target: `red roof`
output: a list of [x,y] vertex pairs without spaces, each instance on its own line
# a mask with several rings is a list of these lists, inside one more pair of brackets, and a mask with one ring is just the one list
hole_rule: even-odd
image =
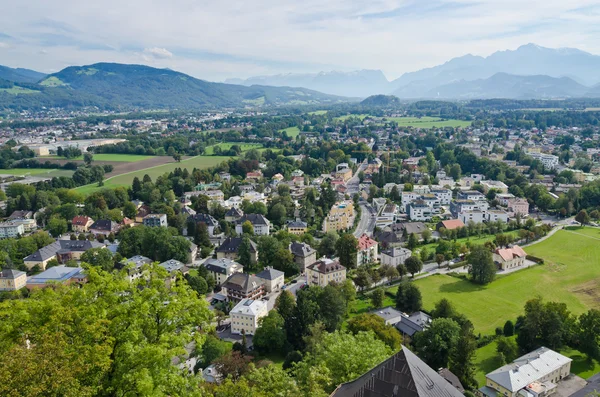
[[75,216],[72,220],[72,225],[82,226],[86,226],[90,221],[93,222],[93,221],[90,217],[84,216]]
[[508,248],[502,249],[498,249],[496,250],[496,254],[500,255],[504,261],[508,261],[511,260],[516,257],[526,257],[527,254],[525,252],[520,246],[516,245],[515,246]]
[[441,222],[444,228],[446,228],[448,230],[452,230],[461,227],[465,227],[465,224],[459,219],[451,219],[453,220],[449,220],[443,221]]
[[364,234],[358,238],[358,249],[360,250],[364,250],[369,248],[377,244],[377,241],[376,241],[365,234]]

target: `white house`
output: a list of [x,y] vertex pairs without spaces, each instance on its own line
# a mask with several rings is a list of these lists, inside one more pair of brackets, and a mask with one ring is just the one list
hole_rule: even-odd
[[260,214],[246,214],[236,221],[236,226],[235,230],[240,236],[243,232],[243,226],[244,222],[249,221],[252,225],[254,230],[254,234],[258,236],[270,234],[270,228],[271,224],[267,218]]
[[231,325],[231,334],[242,334],[243,332],[247,335],[253,335],[258,327],[259,323],[259,319],[268,315],[268,310],[267,303],[262,300],[243,299],[230,311]]
[[408,249],[398,247],[387,250],[381,252],[381,265],[387,265],[395,267],[403,263],[412,255],[412,251]]
[[504,270],[522,266],[524,265],[527,254],[525,252],[520,246],[516,245],[508,248],[497,248],[493,254],[493,259],[494,261],[500,269]]
[[222,285],[231,275],[235,273],[239,273],[243,272],[243,266],[237,262],[231,259],[226,258],[214,259],[212,258],[205,261],[203,265],[207,269],[208,273],[212,275],[215,279],[217,285]]
[[434,188],[436,189],[431,189],[430,193],[435,195],[439,201],[440,205],[449,205],[452,199],[452,192],[450,189],[440,188]]
[[494,222],[498,221],[502,222],[507,223],[509,218],[509,214],[506,212],[502,210],[489,210],[485,213],[486,217],[486,221],[489,222]]
[[408,213],[410,220],[415,221],[430,221],[435,211],[426,204],[422,202],[415,202],[408,205]]
[[2,222],[0,225],[0,239],[7,238],[15,238],[20,235],[23,235],[25,231],[23,224],[20,224],[12,222]]
[[265,289],[269,292],[276,291],[280,290],[283,286],[285,282],[284,277],[284,272],[274,269],[271,267],[266,267],[261,272],[256,274],[256,277],[264,281]]

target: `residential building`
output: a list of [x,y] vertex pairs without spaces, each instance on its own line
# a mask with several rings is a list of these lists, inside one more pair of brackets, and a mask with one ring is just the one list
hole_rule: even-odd
[[66,263],[67,261],[74,260],[78,261],[83,253],[92,248],[101,248],[105,247],[104,245],[95,241],[83,240],[58,240],[53,243],[46,246],[36,251],[27,257],[23,258],[24,264],[28,269],[32,269],[36,266],[45,271],[47,263],[54,258],[60,263]]
[[255,276],[244,273],[233,273],[225,282],[222,286],[226,291],[226,295],[229,301],[237,302],[244,299],[259,299],[266,294],[266,290],[263,281]]
[[13,212],[12,213],[7,219],[8,222],[18,219],[33,219],[33,213],[34,212],[25,210],[21,211],[22,210],[18,210]]
[[408,192],[404,191],[402,192],[401,205],[401,209],[403,213],[408,213],[408,205],[418,200],[419,200],[422,195],[422,193],[420,193],[413,191]]
[[143,266],[151,264],[155,261],[147,257],[140,255],[135,255],[135,256],[128,258],[122,260],[119,265],[119,268],[126,268],[128,280],[132,282],[142,277],[143,273]]
[[268,303],[262,300],[243,299],[230,311],[231,325],[231,334],[239,334],[254,335],[259,325],[259,319],[268,315]]
[[410,220],[415,221],[430,221],[432,217],[436,212],[426,204],[423,202],[416,201],[408,205],[407,211]]
[[107,236],[111,233],[116,234],[120,229],[119,225],[115,222],[108,220],[96,220],[89,228],[89,232],[95,236],[102,235]]
[[500,270],[505,270],[525,265],[525,260],[527,255],[523,249],[519,245],[515,245],[508,248],[499,248],[494,251],[493,255],[493,259]]
[[87,233],[92,225],[94,224],[94,220],[92,218],[85,216],[76,216],[72,219],[71,223],[73,232],[80,233]]
[[500,194],[496,194],[495,198],[501,206],[507,207],[510,200],[515,198],[515,196],[513,194],[509,193],[498,193]]
[[219,201],[223,201],[225,196],[224,197],[224,193],[220,190],[210,190],[208,191],[202,191],[201,194],[206,196],[210,199],[208,200]]
[[297,235],[301,235],[307,232],[308,228],[308,227],[307,223],[300,220],[294,220],[296,221],[292,221],[288,222],[287,226],[287,231],[291,234]]
[[559,164],[559,160],[558,156],[550,154],[540,153],[529,153],[527,154],[533,158],[533,159],[538,160],[541,162],[545,169],[552,170],[554,170]]
[[25,272],[14,269],[6,268],[0,271],[0,291],[16,291],[26,286],[27,280],[27,276]]
[[508,186],[502,182],[501,181],[489,180],[485,180],[480,182],[481,186],[483,187],[484,191],[486,194],[491,190],[493,189],[501,193],[507,193],[508,191]]
[[352,178],[353,174],[351,167],[350,169],[348,163],[341,163],[336,166],[335,177],[336,178],[342,179],[344,183],[345,183]]
[[26,287],[29,289],[41,288],[59,283],[63,284],[80,283],[85,283],[87,279],[83,268],[76,267],[76,268],[59,265],[60,266],[55,266],[41,273],[29,278],[26,283]]
[[165,269],[169,274],[168,285],[175,282],[179,274],[184,275],[188,273],[189,269],[182,262],[172,259],[159,264],[159,266]]
[[424,223],[420,222],[405,222],[403,223],[398,223],[391,225],[391,231],[395,233],[400,237],[404,239],[414,233],[417,237],[421,238],[421,235],[425,229],[430,230]]
[[208,214],[198,214],[188,217],[187,222],[193,222],[197,224],[197,225],[203,223],[207,226],[209,236],[213,236],[215,235],[214,231],[219,225],[217,220],[212,216]]
[[265,286],[266,291],[270,293],[271,292],[280,290],[283,286],[285,282],[284,277],[284,272],[274,269],[271,267],[266,267],[260,272],[256,274],[256,277],[262,280]]
[[[217,259],[227,258],[233,260],[238,260],[239,256],[239,248],[244,238],[238,237],[228,237],[216,250],[217,255]],[[250,240],[250,251],[252,260],[255,264],[258,260],[258,251],[256,243]]]
[[380,227],[384,227],[396,222],[399,211],[399,207],[395,204],[386,204],[382,209],[377,218],[376,224]]
[[271,225],[269,220],[264,216],[260,214],[246,214],[236,221],[236,225],[235,230],[239,235],[243,234],[243,229],[242,225],[247,221],[251,223],[253,227],[255,235],[259,236],[266,235],[270,235],[270,229]]
[[460,228],[465,227],[465,223],[462,220],[458,219],[449,219],[451,220],[440,221],[436,226],[436,227],[438,231],[442,228],[446,229],[447,230],[452,230]]
[[511,363],[503,366],[487,374],[485,386],[478,390],[481,395],[487,397],[496,397],[500,395],[508,397],[523,396],[530,396],[541,397],[554,393],[560,381],[571,374],[571,359],[545,347],[543,347],[518,358]]
[[430,193],[436,196],[436,197],[439,201],[441,205],[449,205],[452,199],[452,192],[450,189],[440,188],[435,188],[430,190]]
[[38,228],[37,227],[37,223],[35,219],[29,218],[16,218],[18,219],[13,219],[9,221],[11,223],[17,225],[22,225],[23,227],[24,232],[27,233],[33,231]]
[[317,258],[316,259],[317,252],[309,245],[305,243],[295,242],[290,242],[289,249],[292,254],[294,258],[294,261],[298,266],[301,273],[304,273],[307,266],[312,264],[316,262]]
[[403,263],[412,255],[412,251],[406,248],[396,247],[397,248],[392,248],[381,252],[381,265],[387,265],[395,267]]
[[149,227],[166,227],[168,226],[167,221],[167,215],[165,214],[147,214],[143,219],[143,225]]
[[464,224],[468,224],[469,222],[480,223],[484,222],[486,219],[486,214],[484,211],[476,210],[466,210],[459,213],[458,212],[458,217],[460,221]]
[[380,244],[383,250],[384,249],[398,247],[402,245],[402,238],[395,233],[391,231],[385,230],[380,230],[374,233],[374,237]]
[[238,220],[244,215],[242,210],[238,208],[232,207],[225,213],[225,221],[232,223],[236,222]]
[[232,274],[237,273],[243,273],[243,266],[237,262],[233,260],[225,258],[217,259],[210,258],[206,260],[203,265],[207,270],[209,274],[213,276],[216,282],[216,285],[221,286]]
[[358,239],[357,261],[356,262],[357,266],[362,266],[360,265],[376,262],[378,257],[378,243],[367,235],[363,233]]
[[323,223],[323,232],[334,231],[338,231],[345,230],[351,227],[354,217],[354,207],[352,201],[348,200],[339,202],[333,205],[329,213],[325,219]]
[[9,238],[15,238],[25,233],[24,226],[21,224],[13,222],[0,222],[0,239]]
[[485,212],[485,220],[488,222],[496,222],[501,221],[499,222],[507,223],[509,218],[509,214],[506,212],[502,210],[489,210]]
[[528,216],[529,212],[529,204],[527,200],[525,199],[519,198],[515,198],[508,201],[508,207],[507,209],[509,213],[513,214],[513,216],[516,216],[516,214],[520,214],[522,216]]
[[390,306],[383,308],[374,310],[369,313],[374,314],[383,319],[386,325],[394,325],[399,322],[402,318],[403,313]]
[[329,397],[397,397],[401,396],[412,397],[464,397],[461,392],[413,353],[404,345],[401,350],[387,360],[373,368],[355,380],[339,385]]
[[152,212],[149,206],[144,204],[142,204],[138,207],[136,215],[135,220],[138,223],[143,223],[143,218],[148,215]]
[[467,190],[465,191],[459,191],[457,194],[457,200],[470,200],[476,202],[478,202],[483,201],[483,202],[487,201],[487,200],[484,194],[476,190]]
[[316,285],[324,287],[328,285],[331,282],[342,283],[346,278],[346,268],[338,262],[340,261],[324,258],[306,267],[307,281],[307,285]]
[[489,207],[488,201],[476,201],[469,199],[458,199],[450,202],[450,211],[453,216],[458,218],[458,214],[462,212],[469,211],[487,211]]
[[427,314],[423,312],[419,311],[409,315],[402,313],[401,320],[394,325],[397,330],[402,334],[405,339],[409,339],[413,337],[415,333],[424,331],[432,323],[432,318]]

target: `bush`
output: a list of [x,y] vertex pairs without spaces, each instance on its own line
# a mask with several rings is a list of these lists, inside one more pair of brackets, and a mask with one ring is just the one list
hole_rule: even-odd
[[537,264],[544,264],[544,259],[532,255],[528,255],[527,254],[526,259],[535,262]]
[[487,335],[480,337],[477,341],[477,348],[480,348],[486,346],[496,340],[498,336],[494,335]]
[[462,262],[458,262],[452,265],[448,266],[450,270],[451,269],[455,269],[463,267],[469,264],[468,263],[467,261],[460,261]]

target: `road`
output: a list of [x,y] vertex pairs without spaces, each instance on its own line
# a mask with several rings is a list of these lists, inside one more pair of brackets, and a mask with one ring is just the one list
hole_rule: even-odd
[[361,217],[354,233],[354,236],[358,238],[363,234],[371,235],[375,227],[376,223],[376,212],[374,208],[365,201],[359,201],[359,205],[361,208]]

